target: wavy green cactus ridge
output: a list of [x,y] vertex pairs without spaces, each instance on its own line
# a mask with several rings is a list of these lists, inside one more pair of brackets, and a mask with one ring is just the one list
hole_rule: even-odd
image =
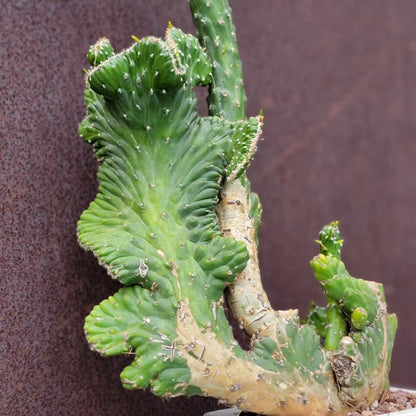
[[[181,340],[177,332],[178,323],[175,319],[187,299],[199,299],[189,304],[190,314],[200,329],[202,338],[204,331],[214,332],[222,350],[232,349],[231,361],[265,362],[266,358],[258,358],[267,340],[256,344],[250,357],[235,344],[221,304],[224,282],[229,282],[246,265],[247,253],[243,243],[221,237],[214,210],[221,176],[224,171],[231,137],[242,128],[257,134],[259,121],[250,120],[233,123],[214,117],[202,119],[197,116],[191,82],[187,88],[187,75],[175,71],[175,66],[180,67],[181,61],[171,63],[181,54],[170,51],[170,44],[148,37],[135,44],[132,48],[101,63],[89,73],[87,81],[87,116],[79,128],[84,139],[93,144],[99,161],[99,192],[96,199],[82,215],[78,225],[79,242],[95,254],[113,277],[125,284],[134,285],[123,289],[96,307],[87,319],[85,328],[91,347],[104,355],[136,352],[136,359],[122,373],[123,384],[129,388],[144,388],[151,384],[153,391],[160,395],[199,392],[202,386],[192,384],[192,373],[179,348]],[[288,372],[287,363],[274,360],[269,354],[267,367]],[[193,353],[189,343],[181,342],[192,359],[201,361],[202,352]],[[313,378],[315,367],[323,364],[322,352],[307,375]],[[288,347],[286,354],[290,357],[305,353],[299,342],[297,353]],[[149,66],[158,79],[154,81],[143,65],[154,64]],[[177,79],[167,80],[164,72],[171,71]],[[166,118],[173,126],[162,123]],[[295,386],[297,381],[286,382]],[[315,335],[314,342],[320,343]],[[263,372],[261,365],[257,372]]]
[[[121,55],[117,55],[99,66],[89,74],[86,94],[88,115],[80,126],[80,132],[87,141],[94,143],[96,154],[101,161],[98,174],[100,191],[96,199],[82,216],[78,226],[79,241],[94,252],[113,277],[125,284],[141,283],[147,288],[157,287],[162,292],[180,298],[178,285],[170,281],[171,273],[180,266],[187,274],[189,281],[184,286],[197,287],[202,284],[199,279],[191,283],[199,268],[209,273],[208,280],[201,290],[208,302],[219,299],[225,281],[232,280],[233,276],[244,267],[247,254],[243,243],[221,238],[214,210],[220,179],[224,171],[232,137],[243,133],[246,137],[258,135],[259,119],[233,123],[217,118],[198,118],[196,111],[196,101],[190,83],[188,88],[182,74],[175,72],[175,60],[183,51],[170,50],[168,43],[148,37]],[[198,52],[194,59],[198,63],[203,55],[198,44],[183,35],[185,47]],[[179,30],[169,30],[169,44],[177,40]],[[192,78],[193,68],[187,64],[188,75]],[[183,265],[191,259],[196,265]]]
[[[155,305],[163,304],[165,312],[170,319],[176,315],[176,305],[166,306],[170,297],[179,301],[188,298],[199,299],[199,304],[191,304],[192,314],[199,324],[220,331],[223,342],[230,344],[231,331],[226,321],[208,313],[221,298],[225,282],[230,281],[246,264],[247,254],[243,243],[221,237],[214,209],[218,194],[219,180],[224,172],[227,156],[230,162],[234,156],[229,150],[233,136],[257,137],[260,123],[257,118],[234,123],[216,118],[198,118],[196,110],[196,101],[192,90],[194,75],[191,59],[185,70],[175,70],[185,65],[178,58],[192,50],[197,51],[194,60],[200,62],[203,53],[197,44],[177,30],[169,30],[167,43],[153,38],[144,39],[125,52],[102,63],[88,74],[86,97],[87,116],[79,128],[85,140],[94,144],[96,154],[100,161],[99,172],[99,192],[96,199],[82,215],[78,225],[78,235],[80,243],[95,254],[113,277],[125,284],[142,284],[140,297],[149,289],[152,296],[147,302],[141,301],[141,315],[146,318]],[[86,329],[92,347],[108,355],[138,348],[142,362],[147,357],[134,341],[118,349],[117,344],[125,330],[115,331],[109,341],[93,322],[100,322],[99,329],[109,320],[109,306],[116,301],[112,299],[99,306],[87,320]],[[129,299],[130,289],[121,289],[119,297]],[[235,140],[234,150],[240,145],[244,154],[245,147]],[[162,334],[173,334],[172,330],[159,329]],[[173,42],[184,50],[171,50]],[[131,385],[144,386],[136,379]],[[172,82],[166,75],[176,78]],[[133,334],[133,339],[143,339]],[[152,333],[148,338],[157,339]],[[126,301],[122,305],[132,305]],[[217,314],[222,314],[219,306]]]
[[[220,87],[231,90],[234,80],[227,78],[222,85],[215,80],[224,74],[212,70],[211,62],[193,37],[170,27],[165,41],[147,37],[120,54],[108,57],[96,46],[90,60],[95,67],[88,73],[86,94],[87,114],[79,129],[84,139],[93,144],[99,162],[99,194],[79,220],[78,233],[80,243],[95,254],[111,276],[128,285],[96,307],[86,319],[85,330],[91,347],[103,355],[134,354],[136,359],[121,374],[125,388],[151,388],[158,395],[201,394],[210,395],[242,409],[273,415],[320,415],[345,413],[348,408],[367,406],[386,384],[396,324],[395,316],[387,315],[381,286],[352,278],[341,261],[339,232],[334,222],[320,233],[321,253],[311,263],[328,298],[328,308],[316,308],[309,324],[300,326],[297,311],[260,311],[258,322],[269,331],[254,331],[252,351],[245,352],[236,344],[224,313],[222,292],[256,255],[257,235],[261,206],[257,196],[251,192],[244,170],[252,156],[261,130],[261,117],[244,120],[244,112],[230,94],[218,94]],[[223,198],[247,218],[240,225],[250,229],[246,243],[222,236],[227,234],[215,211],[220,189],[233,192],[235,183],[240,200]],[[193,0],[194,17],[197,9],[223,10],[230,24],[200,20],[209,39],[217,39],[218,23],[225,32],[221,34],[234,45],[235,38],[227,3],[222,0],[213,2]],[[199,118],[192,86],[213,84],[210,95],[218,95],[210,111],[220,117]],[[241,68],[234,46],[229,47],[230,55],[202,36],[208,55],[223,65],[231,55],[239,72]],[[321,338],[328,339],[335,334],[328,348],[321,347]],[[344,326],[342,334],[332,329],[336,320]],[[221,188],[220,182],[224,176],[229,178]],[[269,302],[261,298],[260,309]],[[348,336],[343,336],[347,324]]]

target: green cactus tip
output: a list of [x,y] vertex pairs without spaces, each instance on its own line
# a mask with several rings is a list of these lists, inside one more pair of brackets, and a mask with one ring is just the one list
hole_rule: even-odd
[[88,50],[88,60],[91,66],[97,66],[101,64],[101,63],[109,58],[114,55],[113,47],[107,38],[101,38]]

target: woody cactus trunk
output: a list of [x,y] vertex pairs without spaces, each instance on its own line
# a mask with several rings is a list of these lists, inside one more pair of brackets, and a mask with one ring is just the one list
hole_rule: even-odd
[[[137,40],[129,49],[115,55],[108,40],[101,38],[88,54],[91,67],[86,76],[86,116],[79,128],[81,136],[93,145],[98,162],[99,191],[96,198],[82,215],[78,224],[79,243],[95,255],[111,276],[126,286],[93,309],[86,319],[85,330],[90,347],[104,356],[123,354],[134,355],[134,361],[122,371],[121,380],[126,389],[151,389],[155,394],[166,397],[197,394],[215,397],[227,405],[266,415],[336,415],[367,406],[379,397],[388,385],[388,373],[396,325],[396,316],[387,314],[383,289],[380,284],[352,278],[340,258],[341,240],[336,222],[323,228],[319,238],[320,253],[310,263],[327,297],[327,307],[313,306],[306,322],[300,322],[297,310],[274,311],[262,287],[257,256],[257,230],[260,222],[261,206],[257,195],[251,192],[245,170],[256,149],[263,122],[262,115],[246,119],[242,71],[230,9],[226,0],[190,0],[190,6],[199,39],[169,25],[164,40],[152,37]],[[225,303],[229,306],[243,329],[252,336],[251,349],[247,351],[238,346],[224,312]],[[194,90],[195,85],[208,86],[209,117],[199,117]]]

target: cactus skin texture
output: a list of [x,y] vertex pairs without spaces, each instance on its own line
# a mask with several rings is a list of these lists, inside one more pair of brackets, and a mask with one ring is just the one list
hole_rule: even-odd
[[[81,136],[93,146],[98,162],[99,193],[78,221],[78,238],[81,245],[94,254],[112,277],[125,286],[95,307],[86,319],[85,331],[91,349],[105,356],[124,354],[135,358],[121,373],[121,381],[127,389],[150,389],[157,395],[167,397],[198,394],[211,396],[230,406],[267,415],[341,415],[353,409],[366,407],[379,397],[388,384],[388,372],[397,322],[395,316],[387,314],[382,285],[350,277],[341,259],[341,241],[337,222],[326,226],[319,236],[320,253],[310,263],[327,297],[327,307],[313,306],[306,322],[301,324],[296,310],[273,311],[261,286],[257,257],[257,235],[261,206],[257,196],[251,192],[245,169],[253,156],[262,126],[262,116],[245,119],[245,97],[241,79],[241,68],[229,6],[225,0],[205,1],[189,0],[200,41],[170,26],[164,40],[151,37],[138,40],[127,50],[115,55],[108,39],[101,39],[87,53],[92,68],[87,72],[85,97],[87,113],[79,128]],[[236,341],[224,313],[224,290],[229,287],[229,303],[244,329],[253,337],[250,351],[243,350]],[[198,116],[193,88],[197,85],[208,86],[210,90],[210,117]]]

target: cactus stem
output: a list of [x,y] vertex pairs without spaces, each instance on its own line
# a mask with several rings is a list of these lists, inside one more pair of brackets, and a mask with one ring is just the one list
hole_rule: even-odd
[[[273,416],[286,416],[310,414],[316,416],[329,415],[328,404],[331,408],[340,412],[343,407],[337,396],[337,390],[335,385],[329,386],[327,391],[323,391],[322,386],[311,379],[306,381],[301,385],[297,385],[294,380],[286,379],[282,374],[265,370],[249,360],[238,358],[233,354],[231,349],[222,344],[211,329],[202,330],[196,323],[191,312],[188,298],[178,305],[177,333],[178,337],[175,342],[176,348],[179,353],[187,362],[188,367],[192,369],[191,378],[189,384],[197,386],[204,386],[204,391],[207,395],[218,398],[245,411],[256,412]],[[262,400],[258,398],[261,391]],[[239,392],[244,391],[244,396]]]

